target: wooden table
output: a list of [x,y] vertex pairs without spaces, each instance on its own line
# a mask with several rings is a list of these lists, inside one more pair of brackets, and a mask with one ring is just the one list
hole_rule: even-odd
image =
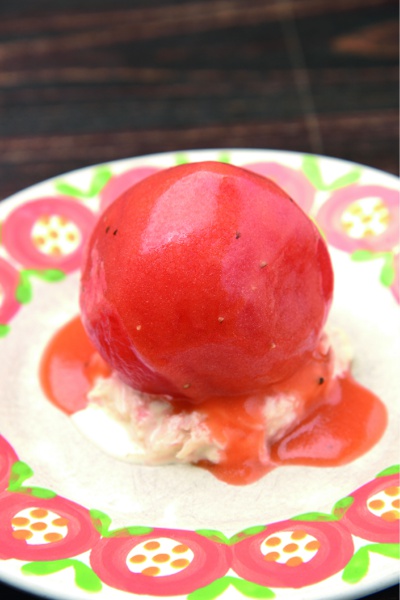
[[[0,4],[0,199],[36,182],[84,166],[125,157],[178,149],[236,147],[269,148],[320,153],[358,162],[398,174],[398,2],[394,0],[104,0],[14,0]],[[398,600],[398,586],[370,597],[378,600]],[[26,599],[26,594],[14,590],[9,598]],[[0,585],[0,594],[6,594],[5,587]]]
[[398,91],[397,0],[388,0],[164,0],[15,0],[0,4],[0,73],[1,95],[0,136],[0,199],[36,182],[87,165],[120,158],[168,150],[215,147],[248,147],[275,148],[320,153],[355,161],[395,173],[398,169]]

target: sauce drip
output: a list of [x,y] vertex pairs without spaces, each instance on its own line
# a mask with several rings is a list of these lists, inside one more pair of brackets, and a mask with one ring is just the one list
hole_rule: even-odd
[[[265,442],[265,400],[266,392],[250,396],[224,397],[209,398],[194,408],[192,404],[180,401],[175,402],[175,410],[194,410],[203,413],[213,437],[223,446],[222,460],[218,465],[203,461],[196,463],[211,472],[215,477],[234,485],[244,485],[256,481],[276,466],[285,465],[336,466],[346,464],[367,452],[381,438],[387,423],[387,415],[385,407],[378,397],[355,381],[349,371],[338,377],[332,378],[333,361],[330,351],[324,352],[318,349],[301,370],[288,380],[268,390],[268,396],[295,391],[298,399],[296,410],[300,417],[283,436],[276,436],[269,448]],[[112,373],[89,340],[78,316],[59,330],[48,345],[42,357],[40,372],[41,385],[48,399],[67,414],[72,414],[88,405],[87,395],[98,377],[107,377]]]
[[97,377],[106,377],[111,374],[111,370],[96,351],[87,336],[79,317],[77,317],[60,329],[50,341],[42,357],[40,368],[40,379],[42,387],[48,399],[67,414],[72,414],[85,408],[88,404],[87,395],[94,384]]

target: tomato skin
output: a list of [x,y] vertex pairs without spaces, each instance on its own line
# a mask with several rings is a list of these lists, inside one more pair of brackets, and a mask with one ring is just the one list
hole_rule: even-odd
[[134,186],[113,203],[100,218],[89,245],[82,275],[81,306],[84,324],[92,341],[107,362],[134,388],[151,393],[162,393],[191,398],[195,401],[213,395],[235,395],[260,390],[292,374],[314,349],[331,304],[333,283],[332,267],[326,246],[315,226],[295,203],[270,180],[240,168],[220,163],[207,162],[182,165],[156,173]]
[[142,167],[135,167],[118,175],[115,175],[111,178],[100,192],[100,207],[102,211],[106,208],[125,191],[138,182],[152,174],[160,170],[158,167],[146,166]]
[[308,214],[310,213],[314,200],[316,190],[309,180],[301,170],[297,170],[279,163],[271,162],[261,162],[257,163],[247,163],[244,168],[269,178],[285,190],[288,195],[292,197],[303,210]]

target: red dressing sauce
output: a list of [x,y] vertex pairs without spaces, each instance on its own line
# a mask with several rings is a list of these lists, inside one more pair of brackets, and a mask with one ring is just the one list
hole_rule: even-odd
[[[222,460],[218,465],[203,461],[197,464],[208,470],[219,479],[234,485],[244,485],[255,481],[277,466],[288,464],[294,465],[335,466],[346,464],[367,452],[381,438],[387,423],[387,415],[385,407],[378,397],[355,381],[349,372],[340,377],[332,378],[332,357],[330,351],[325,354],[317,350],[303,368],[290,379],[259,395],[209,398],[193,409],[205,415],[207,424],[214,438],[223,446]],[[40,379],[44,392],[51,402],[68,414],[84,409],[88,405],[87,396],[97,377],[111,375],[111,370],[98,354],[87,337],[79,316],[60,329],[49,343],[43,355],[40,370]],[[268,450],[265,443],[265,396],[296,391],[301,399],[299,407],[299,418],[290,430],[274,442]],[[192,403],[175,401],[176,410],[193,410]]]

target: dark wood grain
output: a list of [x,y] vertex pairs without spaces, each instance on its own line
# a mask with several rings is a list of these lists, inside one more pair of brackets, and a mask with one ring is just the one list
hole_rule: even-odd
[[[190,148],[243,147],[273,148],[323,153],[398,173],[399,108],[398,89],[398,0],[68,0],[15,0],[0,3],[0,200],[33,183],[90,164],[149,153]],[[371,600],[397,600],[399,591],[398,586],[371,596]],[[0,585],[0,593],[15,600],[23,600],[28,596]]]
[[398,111],[397,2],[386,0],[267,0],[225,0],[188,2],[101,0],[34,2],[21,0],[0,6],[0,198],[38,181],[78,167],[129,156],[175,149],[236,146],[286,149],[322,153],[367,164],[394,173],[398,172]]

